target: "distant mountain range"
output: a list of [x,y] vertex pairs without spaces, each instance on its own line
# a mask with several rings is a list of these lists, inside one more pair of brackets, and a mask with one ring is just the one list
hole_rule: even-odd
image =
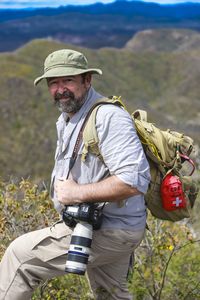
[[138,1],[129,1],[122,0],[107,4],[96,3],[92,5],[82,6],[65,6],[57,8],[52,8],[25,10],[0,10],[0,52],[4,52],[14,50],[33,39],[38,38],[46,38],[95,49],[105,47],[111,47],[122,48],[137,32],[148,29],[175,28],[190,29],[200,31],[200,3],[185,3],[174,5],[160,5],[153,3],[149,3]]

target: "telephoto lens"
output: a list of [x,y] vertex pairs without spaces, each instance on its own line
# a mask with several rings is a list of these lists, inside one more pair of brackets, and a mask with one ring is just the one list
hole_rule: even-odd
[[71,240],[66,263],[65,270],[66,273],[72,273],[80,275],[84,275],[86,270],[87,265],[91,247],[92,240],[93,228],[91,224],[81,222],[76,225],[72,234]]

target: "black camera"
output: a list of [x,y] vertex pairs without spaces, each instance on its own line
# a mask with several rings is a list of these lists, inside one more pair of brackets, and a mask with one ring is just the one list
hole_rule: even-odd
[[100,229],[102,221],[102,209],[99,209],[96,204],[82,203],[84,204],[69,206],[65,206],[65,208],[63,212],[63,219],[66,225],[72,228],[74,228],[76,225],[78,221],[86,222],[92,225],[94,230],[96,230]]
[[102,221],[102,208],[98,209],[97,205],[93,204],[83,203],[84,204],[69,206],[65,206],[65,210],[63,212],[63,220],[68,227],[74,228],[71,238],[70,246],[69,246],[66,263],[65,270],[66,273],[72,273],[80,275],[84,275],[85,273],[89,257],[92,241],[93,229],[95,230],[100,229]]

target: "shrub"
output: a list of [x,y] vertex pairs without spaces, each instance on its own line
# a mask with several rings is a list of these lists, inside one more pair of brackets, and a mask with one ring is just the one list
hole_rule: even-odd
[[[200,299],[200,276],[199,271],[200,267],[199,246],[199,242],[186,222],[171,223],[166,221],[163,222],[149,216],[148,223],[150,230],[147,230],[145,239],[136,251],[135,256],[134,270],[129,274],[129,288],[136,300],[188,300],[192,299],[196,300]],[[8,244],[18,236],[24,233],[49,226],[54,222],[60,218],[54,209],[47,190],[44,183],[39,184],[35,184],[28,180],[23,180],[18,183],[0,181],[0,256],[1,258]],[[65,275],[47,281],[36,290],[32,297],[32,300],[64,300],[68,299],[73,300],[86,300],[93,299],[87,282],[86,277],[74,275]]]

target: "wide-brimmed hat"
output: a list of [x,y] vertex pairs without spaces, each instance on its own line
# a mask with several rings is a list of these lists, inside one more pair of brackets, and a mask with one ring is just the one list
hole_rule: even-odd
[[67,49],[62,49],[49,54],[45,60],[44,65],[44,74],[41,76],[35,79],[34,84],[35,85],[37,85],[42,79],[47,78],[55,77],[70,76],[79,75],[88,72],[95,74],[102,74],[102,71],[100,69],[92,68],[88,68],[88,62],[85,56],[81,53],[73,50]]

